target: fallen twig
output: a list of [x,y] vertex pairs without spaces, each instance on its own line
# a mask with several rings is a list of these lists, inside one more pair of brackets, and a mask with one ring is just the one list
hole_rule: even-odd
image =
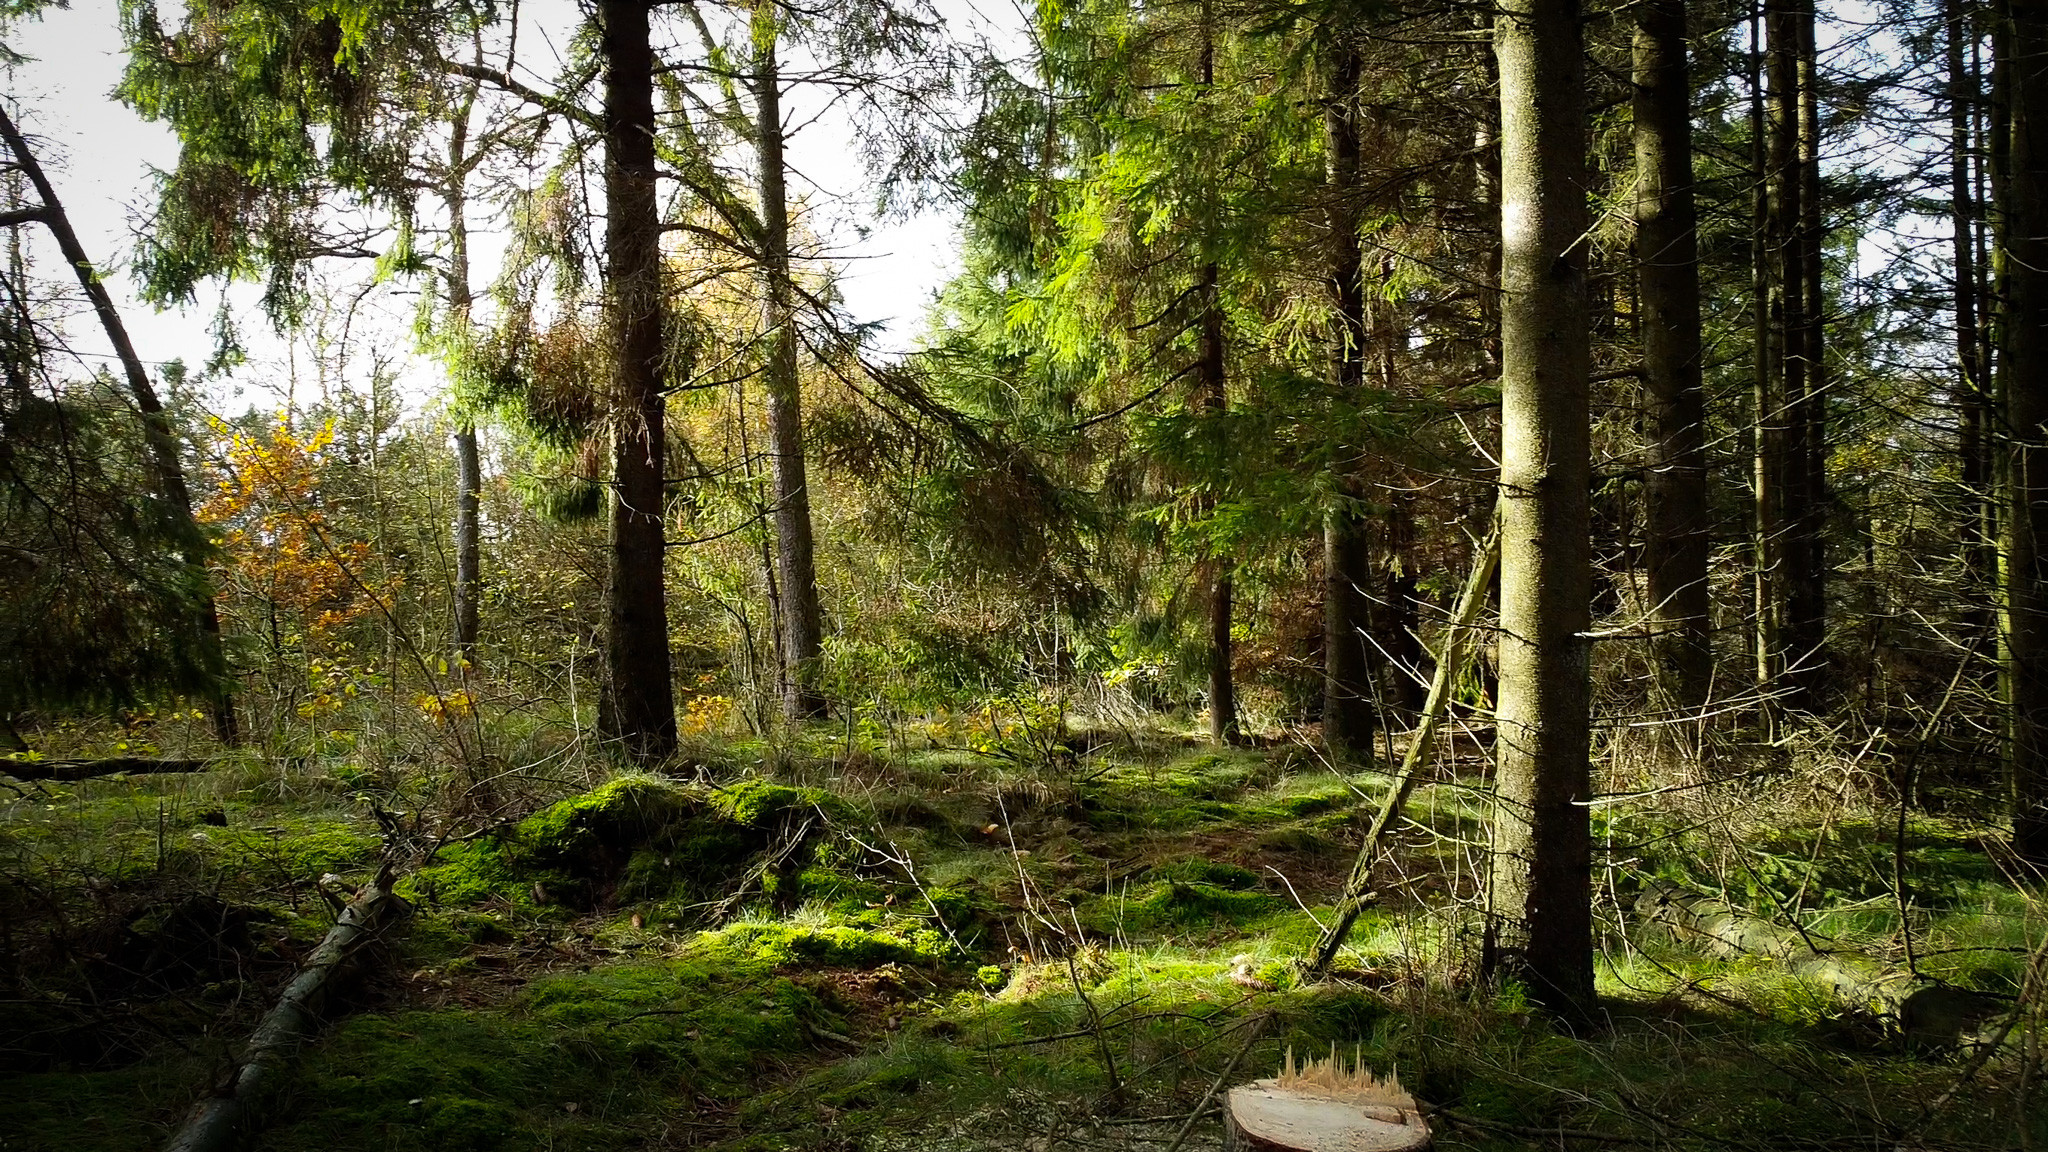
[[1166,1151],[1177,1152],[1183,1145],[1221,1087],[1232,1074],[1243,1057],[1258,1040],[1272,1016],[1268,1013],[1260,1018],[1250,1029],[1244,1041],[1212,1083],[1194,1110],[1188,1116]]

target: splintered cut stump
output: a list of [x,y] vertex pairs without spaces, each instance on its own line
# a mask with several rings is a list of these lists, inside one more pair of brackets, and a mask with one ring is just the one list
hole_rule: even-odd
[[1363,1068],[1347,1071],[1333,1057],[1296,1069],[1292,1052],[1278,1078],[1259,1080],[1230,1090],[1225,1111],[1229,1150],[1249,1152],[1413,1152],[1430,1147],[1431,1133],[1413,1097],[1401,1089],[1397,1078],[1379,1081]]

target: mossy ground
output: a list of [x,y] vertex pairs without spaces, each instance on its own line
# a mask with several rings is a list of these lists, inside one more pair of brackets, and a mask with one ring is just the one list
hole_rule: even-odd
[[[1243,1079],[1274,1068],[1286,1052],[1343,1052],[1401,1077],[1436,1107],[1443,1144],[1520,1148],[1562,1129],[1668,1145],[1836,1144],[2001,1145],[2048,1139],[2040,1109],[2026,1112],[2019,1059],[1992,1059],[1933,1117],[1920,1112],[1960,1080],[1955,1058],[1909,1053],[1874,1021],[1759,964],[1711,960],[1606,932],[1601,1029],[1563,1035],[1508,990],[1467,983],[1479,939],[1457,901],[1472,891],[1480,796],[1454,781],[1421,791],[1377,907],[1359,924],[1335,981],[1302,987],[1293,964],[1313,940],[1385,778],[1335,773],[1298,749],[1216,751],[1163,741],[1027,771],[1014,757],[850,752],[820,746],[735,750],[721,762],[759,766],[718,786],[630,774],[533,800],[524,817],[447,842],[403,887],[416,910],[389,938],[346,1015],[301,1058],[261,1149],[493,1149],[1165,1147],[1227,1064]],[[96,947],[172,946],[167,907],[234,919],[233,948],[182,957],[176,978],[126,987],[119,1044],[84,1045],[76,1034],[111,1014],[90,999],[119,981],[77,949],[13,950],[25,994],[4,1016],[12,1062],[0,1148],[155,1148],[328,920],[320,876],[359,880],[377,861],[377,826],[346,773],[244,762],[198,777],[99,781],[22,796],[0,822],[6,867]],[[1982,829],[1925,818],[1909,827],[1903,921],[1882,812],[1780,820],[1739,859],[1690,811],[1602,813],[1621,887],[1654,875],[1721,892],[1765,914],[1794,908],[1810,931],[1895,960],[1909,926],[1927,975],[2013,997],[2048,923],[2034,897],[2001,876]],[[10,924],[48,914],[17,892]],[[1188,1146],[1217,1146],[1211,1119]]]

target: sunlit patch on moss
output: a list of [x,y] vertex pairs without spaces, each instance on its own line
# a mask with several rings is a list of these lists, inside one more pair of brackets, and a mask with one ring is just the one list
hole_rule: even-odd
[[942,936],[932,929],[920,928],[902,932],[845,925],[805,926],[784,922],[745,921],[720,930],[701,934],[691,946],[693,954],[739,957],[779,967],[793,965],[871,968],[887,964],[936,966],[944,962],[951,950]]

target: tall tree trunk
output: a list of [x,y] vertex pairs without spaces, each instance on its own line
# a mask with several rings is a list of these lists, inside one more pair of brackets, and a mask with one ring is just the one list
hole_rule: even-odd
[[457,426],[454,434],[457,469],[457,488],[455,535],[455,620],[454,643],[456,655],[466,667],[474,668],[478,662],[481,609],[480,601],[481,575],[480,504],[482,479],[478,437],[474,423],[466,419]]
[[1234,587],[1234,566],[1227,558],[1215,561],[1215,573],[1211,590],[1209,612],[1209,730],[1211,741],[1218,745],[1229,745],[1239,737],[1239,725],[1232,667],[1234,645],[1232,635]]
[[1767,685],[1784,705],[1798,710],[1808,703],[1800,689],[1802,667],[1809,654],[1803,649],[1796,607],[1807,558],[1798,518],[1814,496],[1806,490],[1807,427],[1802,419],[1806,379],[1805,264],[1801,238],[1801,176],[1799,162],[1799,0],[1765,0],[1767,162],[1764,181],[1768,202],[1765,232],[1769,330],[1769,378],[1759,431],[1767,489],[1776,491],[1770,511],[1773,559],[1769,611],[1775,622],[1775,642],[1768,658],[1775,676]]
[[[455,432],[457,479],[455,531],[454,647],[456,657],[466,668],[476,666],[480,627],[481,555],[480,524],[481,464],[475,423],[466,417],[460,420]],[[470,103],[466,98],[452,122],[442,197],[449,219],[450,256],[446,284],[452,322],[467,337],[473,305],[466,217],[465,181],[470,161],[467,150]]]
[[[1233,671],[1234,562],[1229,556],[1212,557],[1214,571],[1209,604],[1209,727],[1212,742],[1221,745],[1232,743],[1240,734]],[[1218,265],[1213,259],[1203,266],[1200,280],[1202,309],[1198,345],[1198,370],[1203,408],[1210,416],[1221,417],[1229,409],[1224,317]],[[1211,0],[1204,0],[1201,11],[1201,48],[1198,71],[1202,98],[1206,100],[1215,84],[1215,16]]]
[[[1418,636],[1419,610],[1414,551],[1416,540],[1413,491],[1405,486],[1409,478],[1403,474],[1390,487],[1381,531],[1375,544],[1373,589],[1367,609],[1372,628],[1368,658],[1377,674],[1374,700],[1381,726],[1410,728],[1424,705],[1423,650]],[[1399,393],[1401,356],[1411,322],[1406,303],[1393,292],[1382,292],[1372,309],[1372,348],[1378,353],[1380,385],[1389,396]],[[1396,261],[1390,254],[1381,260],[1382,281],[1391,287],[1396,269]]]
[[787,719],[800,720],[826,715],[827,703],[818,686],[822,628],[805,460],[794,285],[792,279],[777,41],[779,17],[773,0],[756,0],[753,13],[757,123],[755,129],[762,206],[765,321],[771,343],[767,369],[768,423],[775,500],[776,562],[780,573],[784,710]]
[[473,422],[464,418],[453,432],[456,454],[456,514],[454,530],[455,561],[454,640],[455,654],[467,671],[477,666],[481,616],[481,562],[480,513],[482,478],[478,436]]
[[607,206],[605,249],[612,358],[612,417],[614,424],[614,479],[610,526],[610,569],[607,593],[607,681],[600,729],[639,759],[658,762],[674,752],[677,739],[664,584],[664,310],[661,279],[660,222],[656,201],[655,122],[652,98],[653,64],[647,0],[598,0],[605,87],[603,117]]
[[1989,380],[1984,361],[1977,303],[1979,290],[1977,218],[1973,153],[1976,97],[1981,79],[1965,56],[1964,46],[1977,40],[1964,0],[1944,0],[1945,52],[1949,83],[1951,208],[1953,224],[1955,342],[1957,359],[1956,398],[1958,417],[1958,447],[1963,507],[1959,542],[1971,605],[1963,615],[1971,636],[1985,635],[1991,622],[1988,613],[1978,607],[1991,582],[1996,562],[1990,508],[1990,428]]
[[[1372,555],[1369,527],[1360,509],[1358,446],[1340,443],[1335,449],[1332,502],[1324,522],[1324,675],[1323,736],[1332,753],[1342,756],[1369,755],[1377,723],[1372,681],[1375,667],[1368,641]],[[1336,305],[1332,355],[1334,380],[1342,403],[1355,403],[1364,386],[1367,336],[1362,252],[1357,205],[1360,157],[1357,93],[1362,67],[1356,48],[1343,40],[1342,30],[1330,51],[1325,125],[1329,238],[1328,273]]]
[[2007,69],[2003,91],[2009,127],[1998,255],[2003,283],[1999,375],[2005,442],[2001,446],[2003,480],[2002,587],[2003,685],[2009,728],[2009,766],[2015,855],[2036,866],[2048,868],[2048,561],[2041,549],[2048,532],[2048,0],[2008,0],[2001,35],[2009,50],[1998,54]]
[[[1234,562],[1227,556],[1211,558],[1214,571],[1209,608],[1209,725],[1212,742],[1221,745],[1236,740],[1239,729],[1232,665],[1233,655],[1232,627],[1233,623]],[[1202,311],[1198,347],[1198,373],[1202,390],[1201,401],[1207,414],[1221,417],[1228,408],[1226,349],[1218,265],[1211,263],[1204,266],[1201,278]]]
[[1585,237],[1588,229],[1583,57],[1578,0],[1506,0],[1495,21],[1495,45],[1500,71],[1502,162],[1503,310],[1500,696],[1497,713],[1494,843],[1486,939],[1488,968],[1524,978],[1537,1000],[1566,1015],[1584,1016],[1593,1002],[1588,799],[1590,776],[1589,344]]
[[1749,82],[1753,172],[1752,229],[1753,380],[1752,385],[1752,555],[1753,649],[1756,681],[1767,723],[1776,715],[1775,701],[1769,696],[1781,673],[1781,617],[1782,545],[1779,489],[1783,448],[1779,394],[1780,340],[1774,303],[1772,142],[1766,88],[1766,50],[1761,12],[1753,9],[1750,20]]
[[1694,713],[1706,703],[1712,670],[1709,640],[1708,538],[1704,406],[1701,378],[1701,320],[1687,50],[1685,0],[1647,0],[1637,5],[1634,41],[1634,137],[1637,170],[1636,253],[1639,264],[1645,397],[1654,441],[1646,490],[1645,568],[1659,688],[1666,708]]
[[1793,434],[1787,464],[1794,481],[1788,489],[1788,581],[1785,638],[1788,657],[1794,663],[1788,685],[1792,705],[1812,712],[1820,705],[1827,664],[1826,641],[1828,566],[1825,532],[1828,510],[1825,337],[1826,305],[1824,262],[1825,229],[1822,214],[1819,150],[1820,140],[1814,0],[1796,0],[1790,21],[1795,57],[1793,75],[1797,93],[1794,131],[1796,199],[1793,252],[1797,260],[1797,279],[1790,278],[1793,266],[1787,262],[1787,295],[1798,294],[1798,388],[1787,393],[1792,408],[1788,422]]
[[[195,519],[175,428],[159,399],[107,289],[73,229],[51,182],[4,107],[0,107],[0,132],[21,171],[27,176],[42,205],[35,215],[52,231],[64,259],[72,268],[120,362],[132,400],[140,414],[145,444],[149,453],[152,487],[167,519],[176,524],[195,552],[186,558],[196,564],[206,535]],[[217,739],[227,747],[240,744],[240,731],[230,689],[217,605],[209,585],[195,607],[202,642],[207,646],[205,663],[217,669],[219,686],[208,703]]]

